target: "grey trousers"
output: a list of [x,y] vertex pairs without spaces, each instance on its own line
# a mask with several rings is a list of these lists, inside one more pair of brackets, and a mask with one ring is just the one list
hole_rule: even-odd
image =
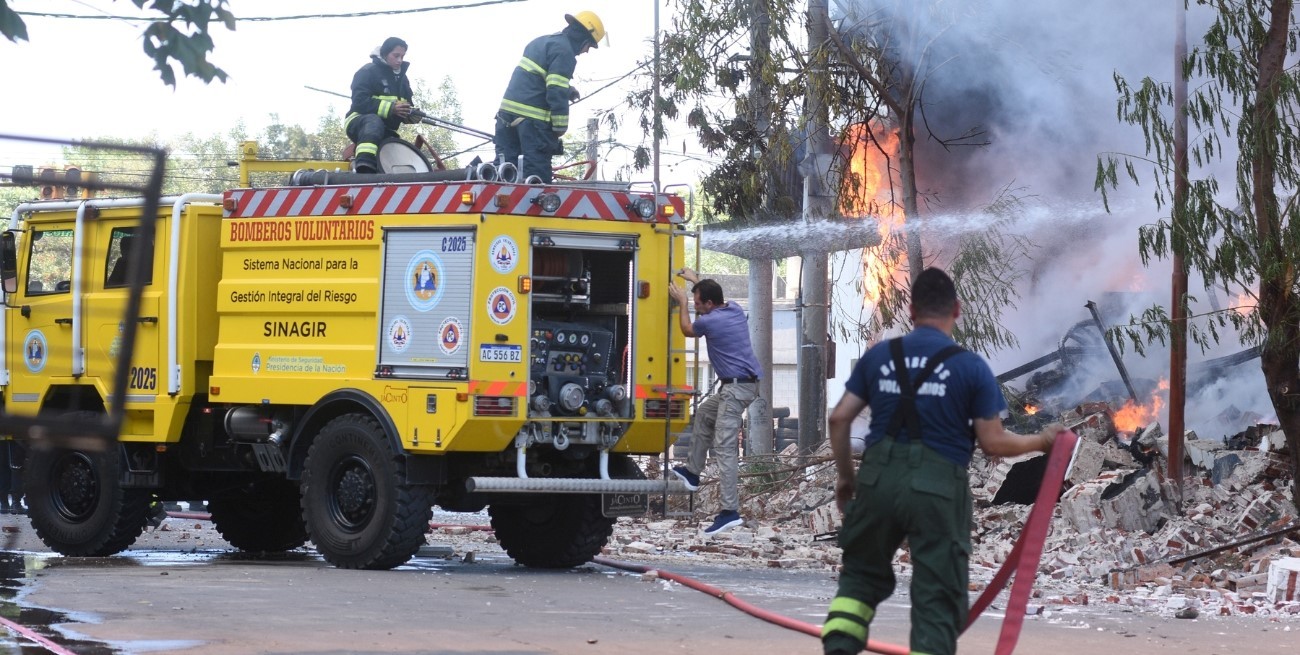
[[704,400],[697,408],[687,466],[690,471],[698,475],[705,468],[707,452],[711,449],[721,472],[721,504],[723,510],[739,511],[738,474],[739,443],[738,437],[742,422],[743,411],[757,398],[759,386],[755,383],[724,383],[718,392]]

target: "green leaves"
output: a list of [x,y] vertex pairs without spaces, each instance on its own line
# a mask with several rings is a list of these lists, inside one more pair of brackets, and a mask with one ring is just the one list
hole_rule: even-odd
[[1034,248],[1031,242],[1010,230],[1016,217],[1023,214],[1023,203],[1011,189],[1004,188],[985,211],[994,217],[987,229],[970,233],[962,238],[949,267],[963,305],[962,317],[954,331],[954,338],[969,349],[989,355],[998,350],[1019,347],[1018,339],[1001,325],[1003,310],[1014,306],[1019,298],[1018,287]]
[[[164,83],[175,87],[176,76],[172,63],[179,63],[185,75],[195,77],[208,84],[215,79],[223,82],[228,78],[225,72],[208,61],[208,56],[216,47],[209,33],[213,24],[220,24],[233,31],[236,24],[236,17],[226,8],[227,0],[131,0],[137,7],[146,11],[160,14],[159,20],[150,24],[143,32],[143,52],[151,58]],[[0,34],[12,41],[29,40],[25,23],[8,5],[7,0],[0,0]]]
[[[654,113],[671,122],[680,115],[708,155],[725,157],[726,162],[708,174],[703,186],[711,199],[705,213],[708,221],[720,216],[749,218],[756,208],[793,205],[781,200],[791,192],[773,188],[773,181],[792,164],[791,134],[802,113],[805,95],[799,72],[785,69],[804,58],[792,45],[787,30],[802,28],[804,6],[784,0],[764,0],[760,3],[730,1],[678,0],[669,3],[674,23],[662,33],[659,82],[646,76],[646,88],[628,95],[629,104],[641,112],[641,124],[649,139],[667,136],[654,133]],[[763,23],[770,38],[750,37],[752,13],[761,7],[770,18]],[[751,84],[761,82],[771,91],[760,98],[752,97]],[[635,157],[634,166],[642,169],[652,163],[648,157]],[[660,96],[657,106],[654,101],[656,85]],[[652,70],[647,60],[645,70]]]
[[[236,19],[225,7],[226,0],[201,0],[193,5],[176,0],[132,0],[137,7],[158,11],[166,16],[166,21],[152,23],[145,31],[143,48],[145,53],[153,59],[164,83],[174,86],[176,82],[171,60],[180,63],[185,75],[199,78],[207,84],[216,79],[224,82],[228,75],[206,60],[215,47],[209,33],[212,22],[219,22],[233,32]],[[176,23],[182,23],[189,31],[183,31],[177,28]]]
[[[1296,195],[1300,188],[1300,119],[1300,70],[1285,65],[1294,58],[1300,34],[1293,22],[1293,0],[1199,0],[1197,4],[1214,12],[1214,21],[1182,65],[1190,86],[1187,108],[1190,168],[1186,198],[1171,208],[1171,216],[1139,231],[1139,250],[1144,263],[1181,253],[1189,274],[1197,274],[1212,295],[1223,289],[1231,302],[1224,308],[1211,298],[1212,311],[1193,313],[1196,297],[1176,299],[1187,311],[1187,337],[1204,349],[1216,342],[1231,328],[1243,345],[1263,344],[1261,366],[1273,404],[1291,448],[1293,465],[1300,466],[1300,408],[1294,390],[1300,387],[1300,272],[1300,210]],[[1136,91],[1116,75],[1119,120],[1141,127],[1146,140],[1145,156],[1105,154],[1098,158],[1096,186],[1104,194],[1118,185],[1117,165],[1122,159],[1133,183],[1138,181],[1133,162],[1151,162],[1157,207],[1173,196],[1175,168],[1170,117],[1176,109],[1166,87],[1145,79]],[[1117,330],[1137,350],[1154,341],[1164,343],[1174,332],[1164,307],[1153,307]],[[1218,179],[1226,155],[1232,187],[1221,188]],[[1300,500],[1300,478],[1292,491]]]

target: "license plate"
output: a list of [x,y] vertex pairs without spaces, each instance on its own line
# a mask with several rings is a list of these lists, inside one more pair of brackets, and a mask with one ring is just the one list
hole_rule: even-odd
[[522,346],[516,345],[482,344],[480,347],[480,362],[498,362],[515,363],[522,362]]

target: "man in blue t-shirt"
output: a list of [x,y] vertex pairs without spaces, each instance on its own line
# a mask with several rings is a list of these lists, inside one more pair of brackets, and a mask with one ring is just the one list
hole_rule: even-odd
[[[893,593],[895,581],[891,560],[906,538],[913,563],[910,652],[919,655],[953,655],[968,612],[968,566],[972,509],[967,470],[976,441],[988,455],[1007,457],[1034,451],[1049,451],[1062,426],[1053,423],[1037,435],[1019,435],[1006,430],[1001,421],[1007,407],[991,368],[977,355],[957,347],[951,336],[961,311],[952,279],[940,269],[926,268],[912,285],[910,309],[914,329],[906,336],[873,346],[858,363],[846,385],[846,392],[829,418],[830,440],[837,471],[836,500],[845,517],[839,535],[843,564],[837,595],[832,602],[821,634],[826,655],[862,652],[877,605]],[[855,474],[850,442],[850,424],[869,404],[872,416],[861,467]]]
[[752,349],[747,319],[743,310],[733,303],[724,301],[721,286],[713,279],[700,280],[697,273],[688,267],[677,273],[691,284],[697,319],[692,323],[686,310],[686,297],[683,288],[669,284],[669,295],[678,303],[680,329],[686,337],[705,338],[709,360],[721,383],[720,390],[700,403],[696,411],[690,450],[686,465],[674,467],[673,472],[693,491],[697,489],[708,451],[712,450],[721,472],[721,512],[705,531],[706,535],[713,535],[744,524],[739,512],[738,476],[739,436],[743,412],[757,397],[761,368]]

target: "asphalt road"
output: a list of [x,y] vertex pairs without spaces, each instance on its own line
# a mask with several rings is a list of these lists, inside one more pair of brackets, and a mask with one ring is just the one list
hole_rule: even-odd
[[[820,653],[817,639],[749,617],[721,601],[675,583],[592,564],[569,571],[536,571],[515,566],[485,534],[431,541],[430,554],[394,571],[351,571],[332,568],[308,550],[272,559],[251,559],[229,551],[209,524],[171,518],[167,531],[147,532],[131,551],[113,558],[64,558],[48,553],[20,517],[2,516],[8,555],[0,555],[0,567],[11,580],[2,615],[53,633],[78,654],[143,653],[239,654],[256,653],[388,653],[503,654]],[[1090,605],[1028,618],[1017,652],[1065,655],[1123,652],[1247,655],[1293,651],[1300,623],[1234,618],[1179,620]],[[692,561],[684,555],[671,562],[640,561],[726,589],[756,606],[811,623],[819,623],[836,585],[831,571],[755,569]],[[872,638],[905,644],[909,606],[902,594],[882,608]],[[983,617],[960,642],[963,653],[992,653],[1000,622],[997,615]]]

